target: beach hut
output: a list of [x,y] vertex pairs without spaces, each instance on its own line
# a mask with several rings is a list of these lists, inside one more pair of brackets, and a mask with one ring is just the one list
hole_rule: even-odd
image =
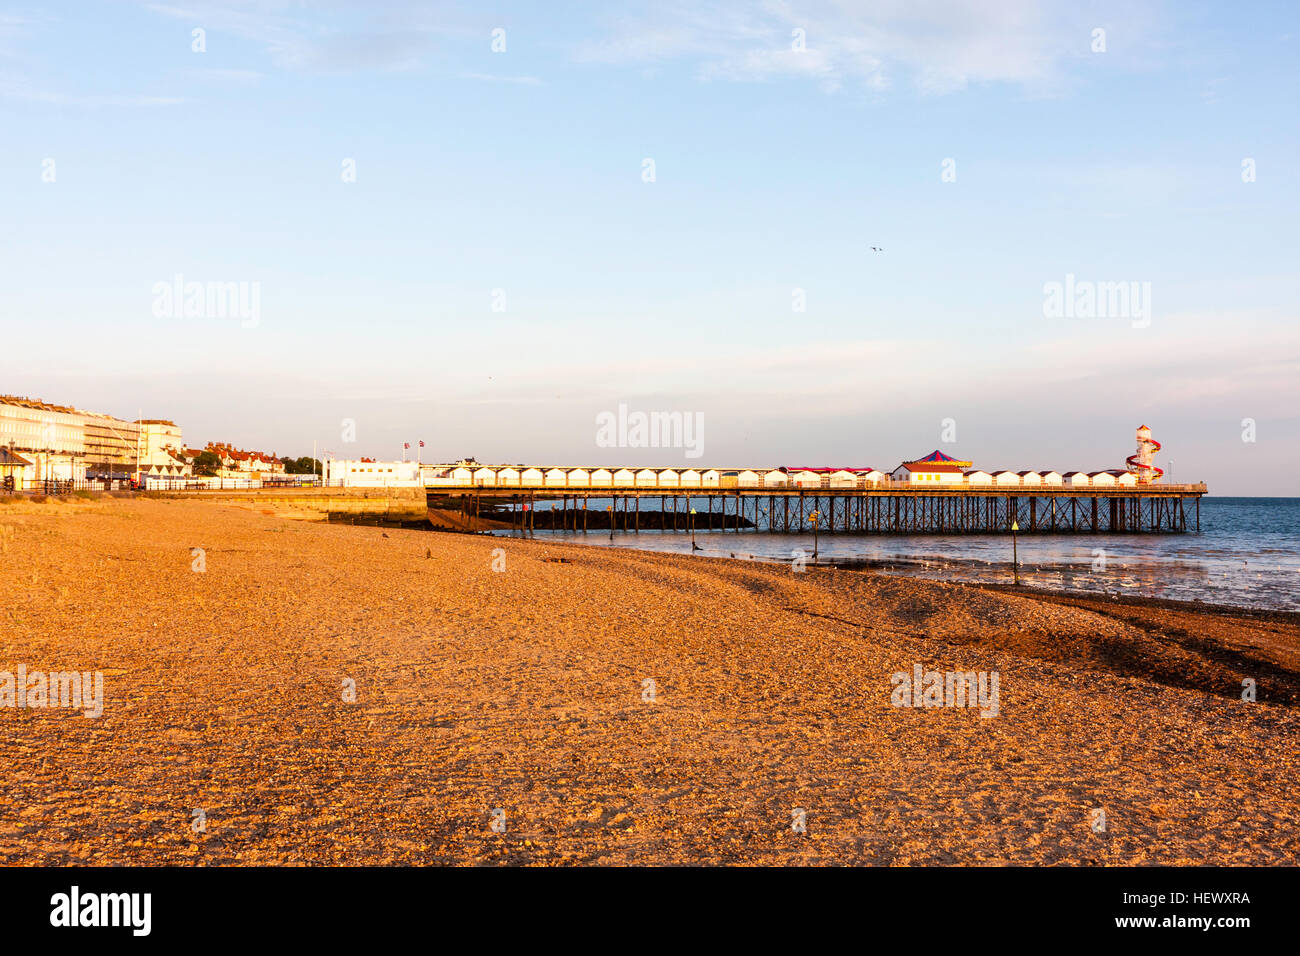
[[507,467],[497,470],[497,484],[501,486],[518,486],[520,482],[520,474],[517,468],[510,467]]
[[613,483],[613,475],[608,469],[598,468],[591,472],[590,479],[590,485],[593,487],[610,487]]
[[635,483],[636,487],[647,487],[651,488],[656,487],[658,480],[658,473],[655,469],[646,468],[638,471],[635,477]]
[[711,469],[706,471],[702,475],[702,485],[705,487],[719,487],[721,474],[717,469]]
[[699,471],[692,469],[687,469],[681,473],[679,481],[681,487],[700,487],[701,483],[702,477]]
[[452,469],[451,476],[455,485],[472,485],[474,481],[474,474],[472,469],[462,466]]
[[1089,474],[1090,481],[1090,485],[1095,486],[1115,486],[1115,481],[1114,476],[1110,473],[1105,471],[1094,472]]
[[858,475],[854,472],[847,469],[840,469],[831,473],[829,477],[829,485],[832,487],[857,487]]
[[658,487],[673,488],[679,487],[680,483],[680,473],[674,469],[663,469],[658,472],[657,477],[657,483]]
[[24,489],[27,478],[34,470],[33,465],[31,461],[8,448],[0,446],[0,483],[6,483],[10,490],[19,491]]
[[1037,471],[1020,471],[1018,474],[1020,478],[1020,484],[1027,486],[1037,486],[1042,484],[1042,477]]
[[773,469],[764,473],[763,478],[763,483],[765,487],[787,487],[789,483],[789,476],[784,472],[778,469]]
[[1070,486],[1081,487],[1090,486],[1090,477],[1087,472],[1071,471],[1062,475],[1063,484]]
[[624,468],[617,471],[613,474],[613,485],[617,487],[630,487],[636,484],[636,480],[634,472],[629,469]]
[[1116,486],[1130,487],[1136,486],[1138,482],[1138,478],[1136,474],[1132,472],[1121,470],[1110,470],[1110,473],[1113,477]]
[[746,469],[736,472],[737,485],[740,487],[757,487],[760,483],[760,478],[757,472],[753,470]]
[[568,471],[568,482],[570,486],[583,487],[588,487],[590,484],[590,472],[584,468],[575,468]]
[[992,485],[992,475],[985,471],[981,470],[971,470],[964,473],[964,477],[967,484],[974,485]]
[[1051,470],[1039,472],[1040,480],[1042,485],[1048,485],[1059,486],[1063,484],[1063,478],[1061,473]]
[[993,484],[1000,486],[1019,486],[1021,483],[1020,476],[1018,472],[1003,470],[998,470],[991,473],[992,475]]
[[541,469],[533,467],[525,469],[521,474],[521,485],[526,486],[540,486],[544,485],[544,474]]
[[496,470],[490,467],[480,467],[474,471],[473,476],[474,485],[493,486],[497,483],[497,475]]
[[544,481],[545,486],[550,487],[565,487],[568,482],[568,474],[566,469],[556,467],[549,469],[545,472]]
[[876,469],[866,469],[859,473],[860,479],[869,484],[875,484],[887,480],[888,476],[884,473]]
[[802,487],[806,488],[811,487],[819,488],[821,485],[821,476],[819,473],[805,469],[792,471],[790,474],[790,480],[797,487]]

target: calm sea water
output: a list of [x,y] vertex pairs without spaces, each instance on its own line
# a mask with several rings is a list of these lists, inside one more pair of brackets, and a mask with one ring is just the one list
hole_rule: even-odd
[[[1163,535],[1020,535],[1018,544],[1022,583],[1038,587],[1204,601],[1253,608],[1300,611],[1300,498],[1206,498],[1201,501],[1201,533]],[[883,563],[897,573],[949,580],[1010,582],[1013,576],[1011,535],[964,536],[926,535],[906,536],[823,534],[817,538],[820,561],[863,560]],[[695,538],[704,555],[788,562],[796,551],[812,556],[813,535],[697,531]],[[536,536],[600,546],[691,553],[690,535],[668,532],[615,533],[612,542],[608,532],[537,532]]]

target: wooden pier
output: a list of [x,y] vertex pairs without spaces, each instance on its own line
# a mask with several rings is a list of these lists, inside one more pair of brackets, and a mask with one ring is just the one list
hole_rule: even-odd
[[429,505],[464,514],[466,530],[500,529],[638,533],[643,530],[796,533],[819,533],[884,534],[1008,534],[1015,523],[1022,534],[1181,533],[1200,530],[1200,498],[1207,492],[1204,484],[1110,486],[956,486],[916,489],[898,481],[852,488],[585,488],[472,486],[427,488]]

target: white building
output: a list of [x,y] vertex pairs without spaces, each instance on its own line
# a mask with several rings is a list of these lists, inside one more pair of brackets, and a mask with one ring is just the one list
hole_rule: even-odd
[[[328,482],[342,482],[343,487],[419,487],[423,485],[420,464],[412,461],[380,461],[362,458],[355,460],[328,459],[324,462],[325,478]],[[464,468],[466,484],[471,480],[472,472]]]

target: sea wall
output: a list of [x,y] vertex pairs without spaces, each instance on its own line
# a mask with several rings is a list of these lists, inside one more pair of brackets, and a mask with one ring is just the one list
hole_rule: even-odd
[[425,520],[427,512],[426,493],[423,487],[399,488],[267,488],[161,493],[166,497],[179,497],[228,503],[265,513],[306,520],[343,520],[404,522]]

